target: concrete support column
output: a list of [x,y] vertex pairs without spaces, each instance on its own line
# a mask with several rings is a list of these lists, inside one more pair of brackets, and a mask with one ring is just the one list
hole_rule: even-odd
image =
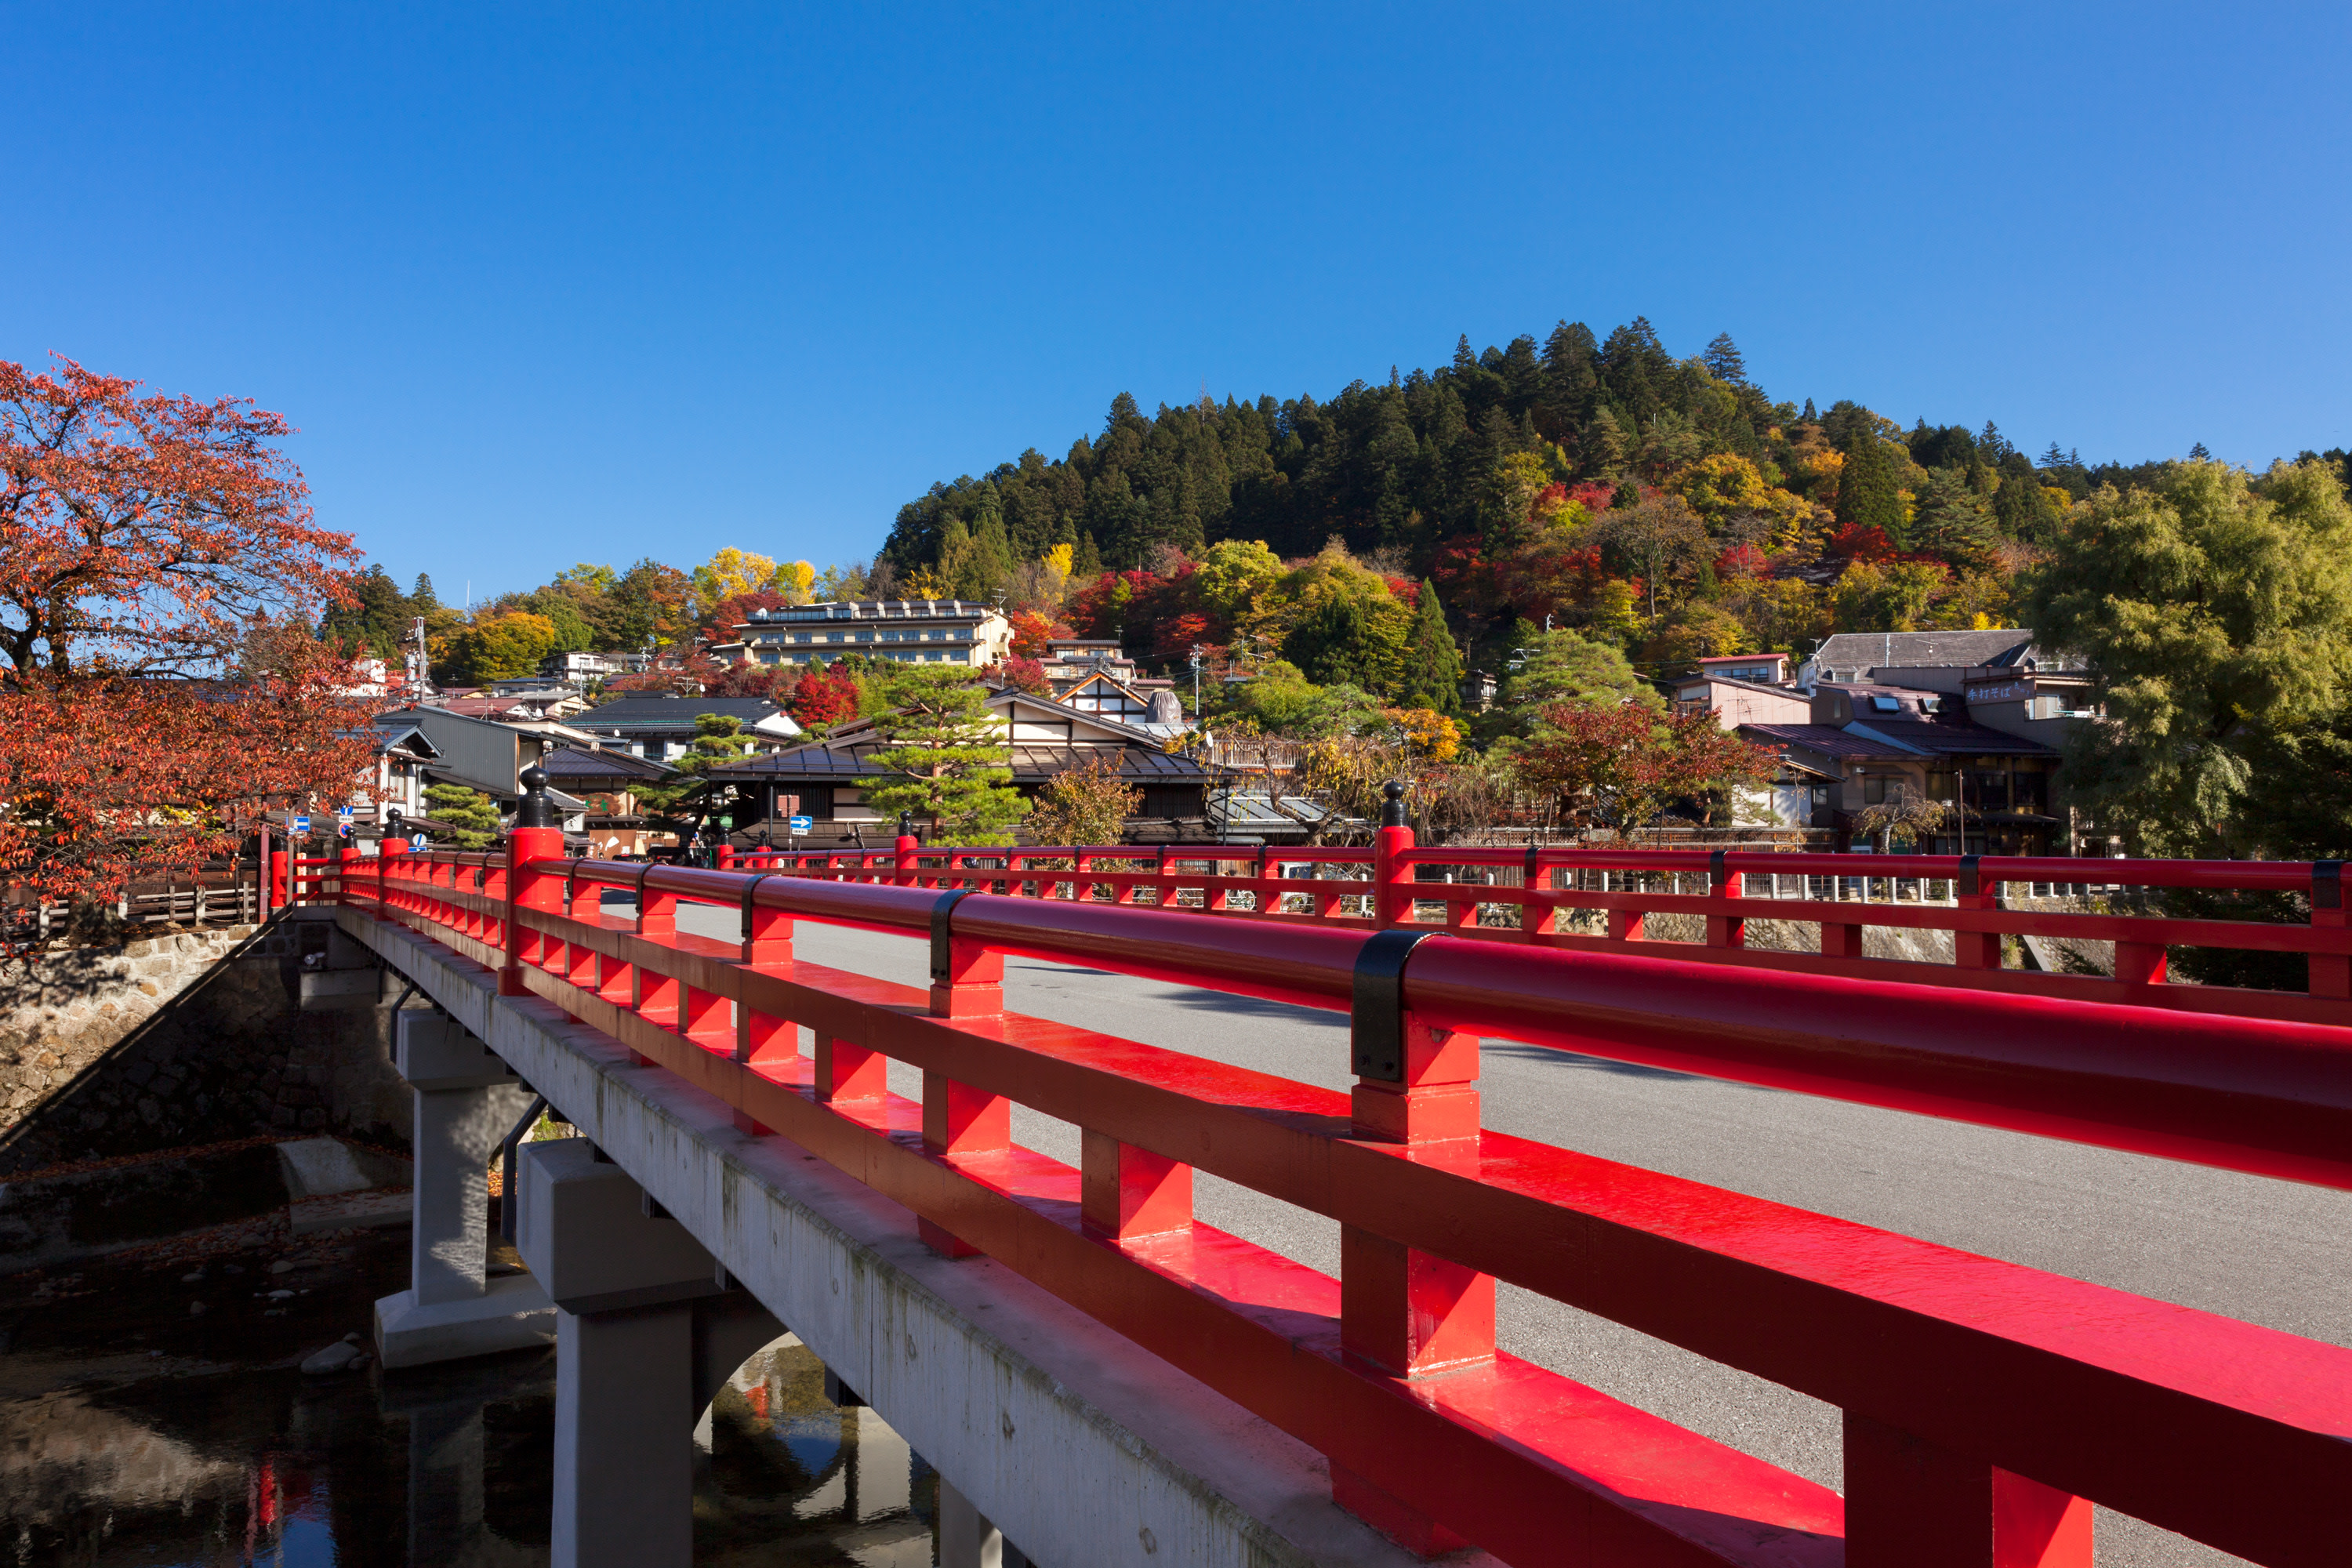
[[519,1249],[558,1307],[558,1375],[551,1558],[554,1568],[688,1568],[692,1557],[693,1434],[709,1380],[702,1362],[726,1361],[726,1372],[782,1327],[752,1307],[749,1325],[716,1260],[618,1167],[599,1159],[588,1140],[573,1139],[531,1144],[519,1161]]
[[942,1476],[939,1480],[940,1568],[1032,1568],[1028,1559],[964,1496]]
[[396,1018],[395,1065],[413,1090],[415,1173],[412,1203],[412,1286],[376,1303],[375,1334],[380,1359],[386,1368],[406,1367],[544,1344],[555,1331],[551,1302],[529,1276],[487,1277],[488,1219],[487,1167],[491,1153],[530,1104],[530,1097],[506,1065],[453,1019],[433,1012],[404,1011]]

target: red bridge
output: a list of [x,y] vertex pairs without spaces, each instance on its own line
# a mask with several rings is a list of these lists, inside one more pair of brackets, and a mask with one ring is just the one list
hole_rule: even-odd
[[[1327,1464],[1331,1501],[1418,1556],[1472,1547],[1503,1563],[2009,1568],[2091,1564],[2093,1501],[2264,1564],[2343,1563],[2352,1475],[2352,1351],[1487,1130],[1481,1125],[1481,1041],[1510,1041],[2317,1185],[2352,1187],[2352,945],[2336,865],[1420,848],[1394,826],[1368,852],[1090,847],[740,858],[720,871],[566,859],[552,828],[522,826],[507,856],[403,853],[298,867],[298,894],[341,904],[341,921],[520,1071],[766,1305],[900,1426],[869,1321],[833,1325],[801,1231],[744,1235],[744,1180],[784,1194],[817,1166],[856,1184],[940,1258],[991,1258],[1094,1326]],[[1844,1495],[1615,1400],[1497,1346],[1497,1282],[1523,1288],[1843,1409]],[[1004,1009],[1004,958],[1015,954],[1348,1016],[1354,1084],[1347,1094],[1138,1042]],[[947,1434],[940,1468],[1044,1563],[1178,1561],[1375,1561],[1347,1530],[1253,1511],[1246,1479],[1146,1519],[1085,1494],[1009,1500],[1047,1478]],[[2003,908],[2004,884],[2307,892],[2305,926]],[[1337,1279],[1195,1219],[1195,1171],[1338,1223]],[[898,984],[794,958],[799,922],[908,936],[929,950],[929,985]],[[2165,949],[2183,944],[2305,954],[2306,993],[2166,984]],[[1066,1439],[1073,1476],[1093,1464],[1178,1466],[1184,1438],[1123,1436],[1102,1420]],[[2005,936],[2114,942],[2114,977],[2005,968]],[[588,1497],[585,1474],[559,1483],[558,1562],[603,1561],[584,1533],[644,1501]],[[1952,933],[1950,964],[1863,956],[1869,926]],[[1016,1103],[1083,1130],[1075,1167],[1013,1142]],[[1748,947],[1750,921],[1818,923],[1818,953]],[[1653,940],[1656,915],[1700,916],[1704,942]],[[680,930],[682,908],[726,910],[726,938]],[[889,1092],[891,1061],[920,1069],[919,1100]],[[1072,1397],[1118,1399],[1124,1361]],[[1915,897],[1871,901],[1872,887],[1907,880]],[[1574,930],[1577,910],[1604,911],[1607,933]]]

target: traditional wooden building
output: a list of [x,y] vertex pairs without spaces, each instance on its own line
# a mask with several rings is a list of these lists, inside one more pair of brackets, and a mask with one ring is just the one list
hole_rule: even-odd
[[637,792],[647,785],[674,782],[677,770],[622,750],[565,747],[547,751],[540,760],[552,788],[582,801],[582,809],[564,824],[566,830],[584,837],[598,858],[646,854],[653,847],[674,842],[674,834],[652,832]]
[[[1087,712],[1047,699],[1010,688],[992,694],[986,703],[1003,727],[1013,784],[1029,797],[1059,773],[1104,755],[1118,757],[1122,776],[1142,792],[1139,809],[1130,819],[1130,837],[1150,840],[1204,837],[1208,773],[1192,756],[1163,750],[1160,736],[1102,714]],[[783,843],[791,802],[814,823],[814,839],[824,841],[887,837],[894,824],[866,805],[864,791],[888,774],[870,759],[885,744],[869,719],[841,726],[821,742],[722,765],[710,771],[709,778],[733,785],[742,804],[732,814],[736,841]]]

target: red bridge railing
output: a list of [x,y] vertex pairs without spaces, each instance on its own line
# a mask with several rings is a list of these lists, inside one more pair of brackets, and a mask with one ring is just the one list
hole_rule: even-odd
[[[982,889],[1016,897],[1172,909],[1223,918],[1360,927],[1429,927],[1479,940],[1597,952],[1667,952],[1678,958],[1748,967],[2352,1026],[2352,942],[2340,863],[1845,855],[1765,851],[1420,848],[1408,829],[1385,828],[1371,849],[1328,850],[1204,846],[926,849],[905,838],[893,850],[842,853],[730,852],[728,866],[834,881]],[[2302,893],[2309,902],[2307,923],[2004,907],[2008,886],[2095,887],[2119,905],[2126,889]],[[2199,947],[2303,955],[2308,977],[2305,993],[2168,983],[2170,947]],[[2116,943],[2112,975],[2004,967],[2003,938],[2067,939]],[[1869,927],[1938,934],[1951,942],[1950,963],[1865,955],[1864,931]],[[1818,924],[1818,952],[1749,944],[1749,921]],[[1688,915],[1703,938],[1665,944],[1650,920]]]
[[[2089,1568],[2092,1500],[2265,1564],[2338,1564],[2352,1476],[2352,1351],[1485,1130],[1478,1100],[1480,1038],[1489,1036],[2339,1188],[2352,1187],[2352,1032],[2302,1023],[1730,966],[1662,946],[1605,952],[1306,920],[1241,925],[1151,907],[555,858],[560,835],[526,830],[512,857],[391,854],[342,883],[344,903],[427,933],[729,1104],[747,1132],[782,1135],[912,1210],[926,1240],[950,1256],[984,1252],[1329,1457],[1337,1500],[1424,1553],[1470,1541],[1510,1563]],[[1832,1403],[1844,1411],[1845,1496],[1676,1426],[1497,1348],[1494,1302],[1504,1280]],[[1027,955],[1349,1014],[1354,1089],[1345,1094],[1003,1010],[1004,955]],[[1194,1219],[1195,1169],[1339,1222],[1342,1266],[1335,1279]],[[929,946],[929,985],[904,986],[795,958],[801,920],[911,936]],[[1077,1168],[1011,1142],[1013,1102],[1083,1129]],[[678,929],[685,903],[727,910],[726,940]],[[888,1092],[889,1059],[921,1069],[919,1100]],[[604,910],[606,889],[630,891],[629,913]]]

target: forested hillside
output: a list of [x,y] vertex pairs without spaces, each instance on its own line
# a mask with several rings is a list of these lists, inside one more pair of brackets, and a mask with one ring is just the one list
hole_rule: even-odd
[[1704,653],[1776,647],[1796,652],[1832,630],[2001,624],[2011,613],[2010,580],[2069,507],[2104,484],[2131,485],[2161,465],[2089,467],[2053,446],[2037,462],[2012,447],[1992,425],[1903,427],[1855,404],[1776,401],[1749,377],[1729,335],[1678,360],[1641,318],[1600,340],[1580,322],[1475,353],[1465,338],[1449,365],[1349,385],[1333,397],[1161,406],[1149,418],[1122,394],[1099,433],[1051,461],[1034,448],[982,476],[940,484],[901,509],[883,554],[895,576],[926,590],[975,598],[1024,585],[1024,565],[1068,545],[1073,585],[1129,573],[1121,625],[1138,652],[1168,659],[1233,631],[1209,606],[1165,591],[1211,544],[1255,540],[1283,559],[1317,555],[1332,541],[1386,577],[1432,580],[1474,662],[1496,666],[1521,636],[1516,623],[1574,626],[1660,668]]

